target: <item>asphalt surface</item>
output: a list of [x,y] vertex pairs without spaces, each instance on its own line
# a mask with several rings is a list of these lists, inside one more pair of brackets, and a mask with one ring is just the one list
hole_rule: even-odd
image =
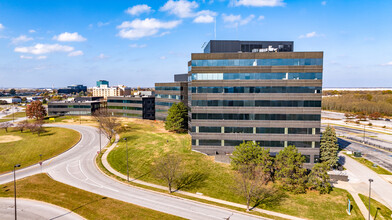
[[[170,196],[163,194],[133,187],[116,181],[102,174],[95,165],[95,157],[99,148],[99,135],[96,129],[88,126],[70,125],[50,125],[52,126],[69,128],[78,131],[82,134],[82,138],[80,142],[68,151],[54,158],[43,163],[43,172],[47,172],[52,178],[60,182],[91,192],[104,196],[116,199],[159,211],[190,219],[224,219],[230,216],[230,220],[251,219],[266,219],[259,217],[251,216],[243,213],[235,212],[226,209],[208,205],[194,201]],[[16,171],[17,179],[40,173],[41,171],[39,164]],[[13,180],[12,172],[0,176],[0,184],[4,184]],[[102,147],[107,144],[108,140],[102,136]]]
[[392,208],[392,184],[387,182],[376,173],[353,159],[343,154],[339,155],[344,158],[343,166],[347,169],[349,176],[349,181],[354,182],[353,186],[356,190],[356,191],[364,193],[367,196],[369,188],[369,179],[373,179],[372,185],[371,189],[373,193],[376,193],[379,198],[380,198]]
[[[17,199],[17,215],[18,219],[23,220],[36,220],[47,219],[70,220],[74,220],[85,219],[80,216],[70,211],[63,208],[46,203],[38,201],[21,199]],[[14,198],[0,198],[0,218],[3,220],[11,220],[15,219],[14,208]]]

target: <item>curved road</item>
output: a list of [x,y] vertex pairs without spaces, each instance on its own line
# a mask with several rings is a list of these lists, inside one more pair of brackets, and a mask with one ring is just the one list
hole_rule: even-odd
[[[84,218],[70,211],[65,209],[48,203],[32,200],[18,199],[17,207],[18,215],[18,219],[24,219],[29,220],[33,219],[35,220],[44,219],[73,220],[83,220]],[[0,213],[1,219],[6,220],[10,220],[14,219],[14,198],[0,198]]]
[[[43,172],[47,172],[52,178],[60,182],[91,192],[148,208],[189,219],[218,219],[222,220],[231,216],[230,220],[250,219],[264,219],[257,217],[248,215],[244,213],[235,212],[222,208],[208,205],[194,201],[170,196],[163,194],[137,188],[120,183],[102,174],[95,165],[95,157],[99,148],[99,135],[96,128],[86,126],[72,125],[50,125],[54,127],[63,127],[73,129],[81,133],[82,137],[81,141],[71,149],[49,161],[45,161],[43,165]],[[18,179],[39,173],[41,172],[39,164],[20,170],[16,173]],[[0,184],[4,184],[13,180],[12,172],[0,176]],[[108,140],[102,136],[102,147],[107,144]]]

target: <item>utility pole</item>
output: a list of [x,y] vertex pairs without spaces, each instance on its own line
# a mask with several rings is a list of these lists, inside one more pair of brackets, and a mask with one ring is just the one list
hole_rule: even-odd
[[370,216],[371,216],[370,212],[371,208],[370,210],[371,206],[371,184],[373,181],[373,179],[369,179],[369,205],[368,212],[369,210],[368,215],[368,220],[370,220]]

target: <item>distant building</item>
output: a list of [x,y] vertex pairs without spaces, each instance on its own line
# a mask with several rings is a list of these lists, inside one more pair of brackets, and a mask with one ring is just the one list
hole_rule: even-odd
[[163,83],[155,83],[155,115],[156,119],[161,120],[165,120],[168,114],[168,109],[175,103],[183,102],[187,107],[188,103],[188,86],[187,77],[184,77],[184,74],[177,74],[174,76],[175,82]]
[[87,86],[79,85],[72,85],[65,88],[58,89],[58,94],[74,94],[82,92],[87,92]]
[[155,98],[151,96],[129,96],[127,97],[107,97],[107,105],[108,111],[112,113],[112,115],[117,116],[136,118],[155,120]]
[[90,115],[94,114],[94,112],[101,108],[105,108],[107,103],[103,100],[98,100],[96,101],[57,101],[49,102],[48,105],[48,115]]
[[0,98],[0,101],[4,101],[8,103],[8,104],[17,103],[21,103],[22,99],[21,101],[21,98],[15,98],[10,97],[6,98]]
[[126,96],[131,95],[132,89],[123,85],[119,85],[114,87],[107,87],[109,86],[105,84],[101,84],[100,87],[93,87],[93,96],[101,96],[105,98],[106,98],[110,96]]
[[96,82],[96,87],[100,87],[102,85],[107,85],[105,86],[109,87],[109,81],[105,80],[100,80]]

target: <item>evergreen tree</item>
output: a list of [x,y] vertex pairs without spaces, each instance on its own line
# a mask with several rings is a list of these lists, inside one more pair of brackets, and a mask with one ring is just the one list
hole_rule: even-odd
[[311,173],[309,174],[308,183],[310,188],[318,190],[320,194],[329,193],[332,189],[330,182],[329,184],[329,179],[330,179],[328,174],[329,166],[325,163],[316,163],[312,169]]
[[186,106],[181,102],[177,104],[176,103],[172,105],[168,111],[168,115],[165,122],[165,129],[167,130],[176,132],[181,133],[186,132],[188,128],[188,111]]
[[286,147],[276,155],[275,161],[275,178],[282,183],[282,188],[286,190],[291,191],[295,193],[306,193],[306,174],[307,170],[303,166],[305,159],[298,151],[296,147],[291,145]]
[[326,129],[323,133],[321,138],[320,151],[320,155],[321,155],[320,159],[323,163],[324,161],[328,166],[330,168],[337,166],[338,158],[338,153],[339,147],[337,141],[336,133],[334,129],[328,125]]

